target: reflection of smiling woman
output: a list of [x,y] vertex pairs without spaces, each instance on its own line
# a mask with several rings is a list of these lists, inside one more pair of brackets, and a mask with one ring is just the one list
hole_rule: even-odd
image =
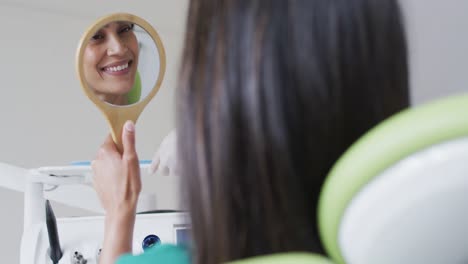
[[102,28],[94,34],[85,48],[84,57],[84,75],[89,86],[97,95],[100,99],[112,104],[120,105],[124,105],[128,104],[128,100],[127,95],[133,87],[138,63],[138,53],[139,51],[137,39],[133,31],[134,24],[127,22],[111,22]]

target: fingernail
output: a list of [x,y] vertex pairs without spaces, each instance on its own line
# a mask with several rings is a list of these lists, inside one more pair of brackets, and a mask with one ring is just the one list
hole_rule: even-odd
[[126,130],[130,132],[134,132],[135,131],[135,127],[132,121],[128,120],[127,122],[126,120],[125,126],[124,126]]

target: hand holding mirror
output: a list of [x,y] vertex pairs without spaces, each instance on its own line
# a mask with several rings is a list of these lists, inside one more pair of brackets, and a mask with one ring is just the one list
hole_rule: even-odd
[[166,63],[164,47],[156,31],[149,23],[134,15],[123,13],[119,13],[104,17],[95,22],[83,35],[78,46],[76,64],[78,76],[85,93],[96,106],[102,111],[109,123],[112,136],[118,148],[122,150],[121,134],[124,123],[128,120],[136,121],[144,108],[155,95],[159,89],[164,76]]

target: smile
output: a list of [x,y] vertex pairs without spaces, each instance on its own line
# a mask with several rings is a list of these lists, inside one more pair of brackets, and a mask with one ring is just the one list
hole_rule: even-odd
[[129,61],[120,65],[116,65],[102,68],[101,70],[105,72],[111,73],[115,73],[122,72],[126,70],[131,66],[132,62],[132,60]]

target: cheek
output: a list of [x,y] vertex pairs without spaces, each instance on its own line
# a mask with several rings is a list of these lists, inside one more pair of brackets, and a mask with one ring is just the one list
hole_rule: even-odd
[[85,67],[85,70],[95,70],[99,62],[101,56],[98,54],[102,53],[102,52],[96,49],[90,49],[85,51],[83,59],[83,63]]
[[83,57],[83,70],[84,74],[87,79],[91,76],[90,75],[92,69],[90,65],[91,63],[91,59],[88,54],[85,53]]
[[83,70],[84,76],[87,81],[89,85],[94,86],[95,82],[95,81],[99,79],[99,72],[97,71],[97,67],[98,59],[97,52],[94,50],[87,50],[83,55]]
[[138,60],[139,51],[138,42],[135,36],[134,37],[130,39],[129,43],[127,45],[133,54],[136,60],[137,58]]

